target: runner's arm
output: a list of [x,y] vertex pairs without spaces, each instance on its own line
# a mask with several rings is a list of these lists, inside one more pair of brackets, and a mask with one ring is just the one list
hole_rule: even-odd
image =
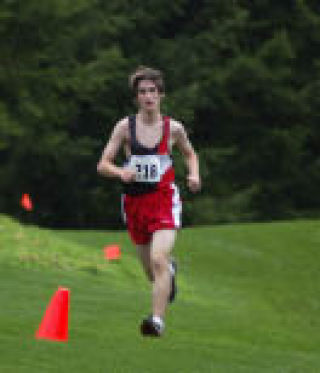
[[103,151],[102,155],[98,163],[97,168],[97,172],[103,176],[110,177],[117,177],[125,182],[129,181],[133,179],[133,172],[130,170],[125,168],[119,167],[114,164],[114,160],[118,153],[125,140],[125,132],[127,124],[127,120],[123,119],[116,124],[109,140]]
[[199,172],[199,162],[198,157],[190,141],[182,124],[175,122],[175,142],[179,150],[183,154],[188,171],[187,177],[187,181],[189,189],[193,192],[200,190],[201,184]]

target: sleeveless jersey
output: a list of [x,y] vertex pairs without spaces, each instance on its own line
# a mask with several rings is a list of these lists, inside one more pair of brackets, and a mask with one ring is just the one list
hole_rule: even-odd
[[170,126],[170,118],[166,116],[163,118],[162,137],[159,143],[153,148],[149,148],[144,146],[137,141],[136,132],[136,115],[132,116],[129,116],[130,152],[131,154],[126,165],[131,168],[136,172],[136,181],[129,183],[123,183],[124,187],[124,193],[131,195],[138,195],[152,192],[167,187],[174,182],[174,172],[172,158],[169,152]]

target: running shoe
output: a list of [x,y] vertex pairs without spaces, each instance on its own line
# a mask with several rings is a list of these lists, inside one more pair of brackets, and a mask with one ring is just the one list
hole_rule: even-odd
[[143,336],[160,337],[163,333],[164,329],[164,325],[163,321],[158,322],[154,320],[153,316],[149,316],[149,317],[143,320],[140,329],[141,329],[141,333]]

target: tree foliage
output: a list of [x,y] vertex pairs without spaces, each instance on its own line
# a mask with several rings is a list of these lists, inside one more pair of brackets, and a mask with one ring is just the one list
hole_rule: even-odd
[[35,1],[3,0],[0,5],[0,154],[1,158],[0,181],[0,207],[2,211],[24,218],[17,201],[24,191],[32,194],[36,207],[32,220],[41,225],[85,227],[119,227],[119,183],[103,179],[96,174],[96,163],[113,126],[118,119],[133,112],[135,107],[127,85],[127,75],[139,64],[152,65],[165,71],[167,94],[163,104],[164,111],[184,123],[200,156],[203,190],[199,196],[191,196],[183,184],[183,161],[177,156],[177,177],[182,187],[185,204],[185,223],[190,224],[306,216],[320,214],[319,188],[320,184],[319,128],[320,82],[320,9],[317,1],[289,0],[279,2],[236,0],[231,1],[185,0],[159,0],[106,2],[99,0],[61,0]]

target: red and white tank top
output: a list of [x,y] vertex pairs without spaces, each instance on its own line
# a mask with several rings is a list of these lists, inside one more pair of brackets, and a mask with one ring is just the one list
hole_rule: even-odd
[[163,117],[163,124],[162,137],[159,143],[153,148],[146,147],[137,141],[136,132],[136,116],[129,116],[130,151],[131,155],[126,164],[129,167],[135,170],[136,174],[136,178],[135,182],[129,183],[124,183],[124,193],[134,195],[148,193],[159,189],[168,187],[174,180],[174,172],[172,158],[170,154],[169,142],[170,138],[170,118],[166,116]]

